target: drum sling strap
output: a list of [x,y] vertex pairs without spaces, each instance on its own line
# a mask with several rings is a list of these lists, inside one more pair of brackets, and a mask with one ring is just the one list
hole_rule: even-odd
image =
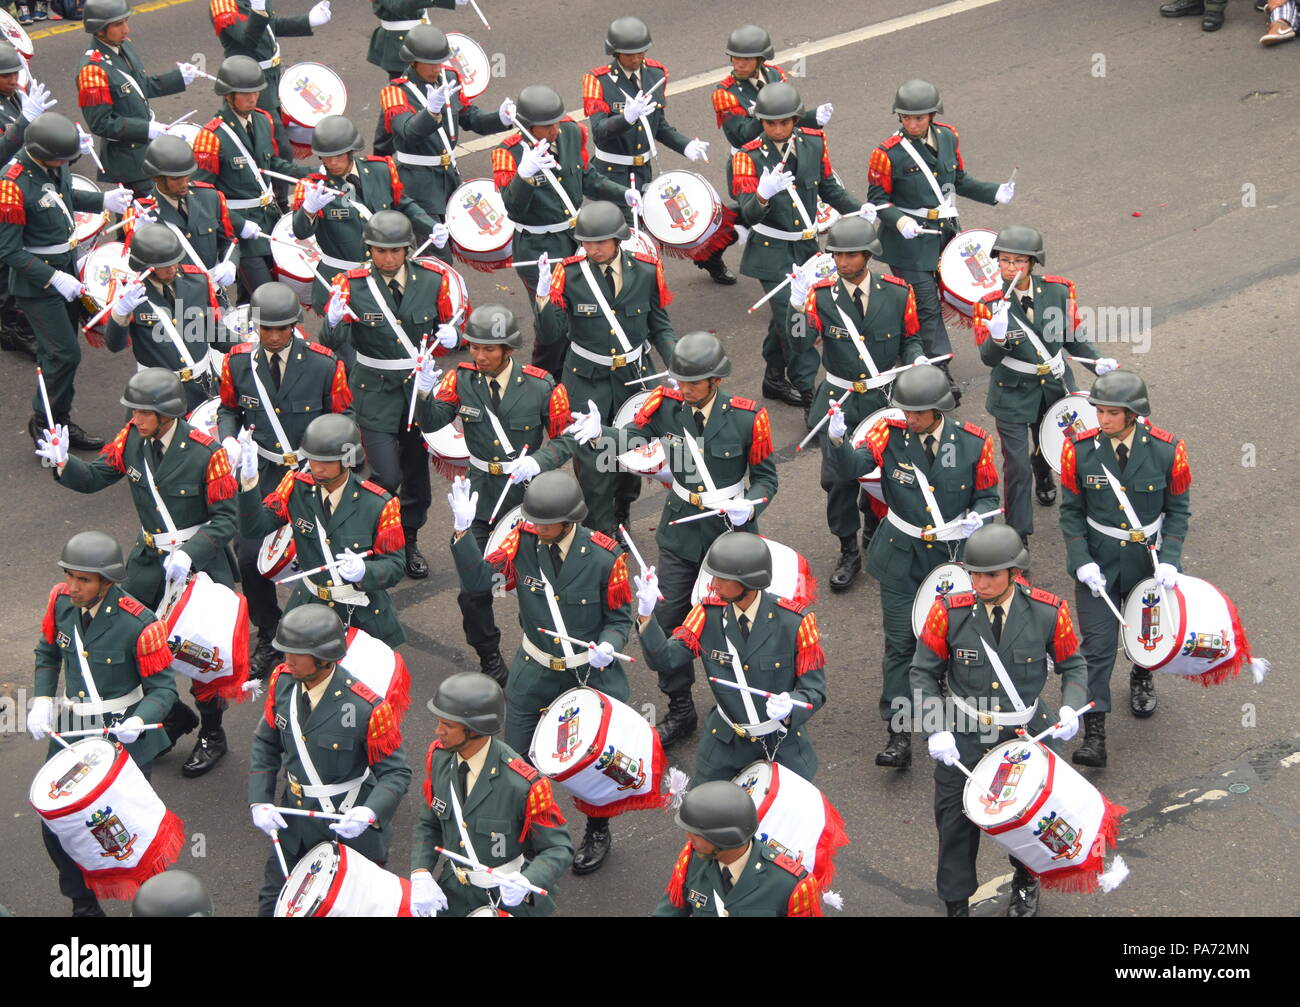
[[[310,784],[302,788],[303,794],[318,801],[324,811],[330,814],[348,811],[353,807],[362,785],[371,775],[369,768],[360,777],[338,784],[324,784],[305,744],[298,711],[300,695],[306,695],[306,689],[300,685],[290,691],[289,716],[292,739],[301,764]],[[342,800],[335,804],[333,797],[344,795]]]
[[326,539],[323,515],[319,515],[315,525],[320,547],[332,581],[336,586],[325,588],[315,585],[317,595],[325,600],[335,601],[348,607],[348,617],[346,622],[350,623],[354,606],[365,606],[369,604],[368,596],[343,579],[338,570],[336,560]]
[[589,262],[584,257],[578,264],[584,278],[620,346],[625,356],[630,356],[633,352],[633,348],[625,333],[624,329],[615,315],[602,290],[591,270]]
[[296,449],[294,449],[279,419],[273,404],[257,372],[257,351],[255,350],[250,365],[250,372],[259,400],[263,405],[263,410],[279,443],[284,450],[281,454],[276,454],[267,449],[257,445],[259,455],[275,463],[293,467],[298,461]]
[[[957,213],[949,198],[944,195],[940,188],[934,171],[928,167],[908,138],[900,132],[899,146],[903,148],[917,167],[931,189],[937,201],[936,214],[934,219],[956,217]],[[897,208],[914,216],[929,217],[930,210],[923,209],[912,210],[901,207]]]
[[[788,730],[776,720],[760,720],[756,708],[752,694],[742,689],[737,690],[748,722],[743,725],[738,725],[727,716],[720,703],[716,707],[719,713],[740,737],[761,739],[773,733],[779,733],[781,737],[777,739],[777,746],[767,753],[767,741],[761,742],[769,759],[774,757],[776,750]],[[748,688],[749,684],[744,673],[743,664],[738,650],[728,631],[730,627],[728,614],[725,610],[722,616],[723,633],[726,640],[734,677],[737,684]]]
[[274,195],[258,168],[255,160],[232,127],[223,119],[220,128],[225,131],[245,159],[246,165],[261,191],[261,195],[257,203],[262,206],[268,206],[274,202]]
[[[459,798],[456,792],[455,758],[453,756],[452,765],[453,771],[449,789],[451,800],[450,805],[465,852],[465,856],[479,864],[484,863],[477,855],[465,821]],[[485,889],[497,888],[499,884],[498,876],[488,872],[468,869],[452,862],[453,873],[461,884],[472,884],[477,887]],[[518,873],[524,865],[526,857],[521,853],[516,858],[493,869],[496,873]],[[498,905],[494,894],[488,897],[494,908]]]

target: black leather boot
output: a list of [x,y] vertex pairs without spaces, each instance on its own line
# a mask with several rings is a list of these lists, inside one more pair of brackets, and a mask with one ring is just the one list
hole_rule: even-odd
[[1038,880],[1022,865],[1017,865],[1014,870],[1011,886],[1011,893],[1006,915],[1013,918],[1038,916],[1040,885]]
[[896,732],[891,728],[889,732],[889,739],[885,748],[875,756],[875,765],[883,767],[901,769],[911,767],[911,737],[909,732]]
[[250,659],[249,679],[266,679],[283,658],[273,645],[274,629],[259,628],[255,649]]
[[958,901],[946,901],[945,904],[948,918],[970,917],[968,900],[960,900]]
[[412,579],[426,579],[429,575],[429,567],[418,546],[417,538],[418,532],[414,529],[405,529],[405,545],[406,558],[405,569],[406,575]]
[[588,817],[584,838],[573,858],[572,870],[575,875],[591,874],[600,868],[608,855],[612,844],[612,839],[608,819]]
[[1041,468],[1035,468],[1034,476],[1035,484],[1035,495],[1038,502],[1044,506],[1052,506],[1057,498],[1057,490],[1052,471],[1049,467],[1045,466]]
[[1130,680],[1130,706],[1132,714],[1136,717],[1142,719],[1151,717],[1156,710],[1157,704],[1152,673],[1149,669],[1141,669],[1135,666],[1131,669]]
[[508,678],[508,670],[504,663],[501,651],[497,649],[489,653],[479,655],[481,672],[487,675],[495,681],[504,689]]
[[764,374],[761,389],[764,398],[777,400],[792,406],[802,406],[803,400],[799,392],[787,381],[781,368],[768,366]]
[[1104,768],[1107,763],[1105,724],[1106,713],[1088,713],[1083,715],[1085,737],[1083,742],[1072,756],[1072,763],[1094,768]]
[[103,438],[91,434],[69,419],[66,423],[68,429],[69,443],[72,448],[80,450],[97,450],[105,446]]
[[1168,17],[1177,17],[1193,15],[1200,15],[1204,13],[1204,5],[1202,0],[1173,0],[1159,7],[1160,15]]
[[679,741],[688,740],[693,736],[698,726],[698,717],[691,694],[688,690],[668,696],[668,710],[664,719],[657,727],[662,745],[665,749]]
[[862,566],[861,553],[858,546],[858,539],[856,534],[840,538],[841,552],[837,565],[830,578],[830,585],[833,592],[841,592],[848,589],[860,573]]
[[77,918],[106,917],[106,914],[95,898],[91,896],[72,900],[73,910],[71,916]]
[[180,738],[195,730],[200,721],[198,716],[183,700],[177,699],[162,721],[165,732],[170,742],[169,746],[158,755],[164,755],[172,749]]
[[227,752],[227,743],[223,728],[201,731],[193,751],[182,767],[182,775],[189,779],[203,775],[216,765]]
[[707,259],[695,263],[697,267],[706,271],[715,283],[722,285],[733,285],[737,283],[737,277],[726,265],[722,259],[722,251],[719,251]]

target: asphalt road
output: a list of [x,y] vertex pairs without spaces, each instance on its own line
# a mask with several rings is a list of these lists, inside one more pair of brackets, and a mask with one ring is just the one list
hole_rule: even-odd
[[[864,195],[868,151],[895,128],[888,105],[899,81],[921,75],[939,84],[973,176],[1000,181],[1019,165],[1017,198],[1008,208],[963,204],[966,227],[1028,222],[1047,236],[1050,271],[1075,279],[1085,306],[1149,309],[1150,327],[1111,353],[1148,380],[1157,423],[1187,438],[1194,477],[1186,569],[1221,586],[1238,604],[1256,652],[1273,660],[1273,675],[1260,687],[1244,679],[1215,689],[1161,679],[1159,714],[1142,723],[1121,712],[1110,717],[1110,768],[1089,775],[1111,800],[1129,807],[1119,843],[1133,876],[1113,895],[1045,895],[1044,916],[1294,915],[1300,766],[1286,573],[1296,525],[1293,374],[1300,300],[1296,174],[1297,45],[1261,51],[1262,16],[1234,2],[1224,31],[1203,35],[1196,20],[1158,18],[1155,2],[984,0],[931,9],[918,0],[796,7],[767,0],[736,8],[669,0],[653,10],[654,55],[672,70],[671,119],[683,131],[715,142],[709,174],[720,184],[726,147],[712,119],[709,82],[678,94],[674,86],[719,69],[726,32],[744,20],[764,24],[781,50],[872,26],[861,40],[815,51],[797,82],[807,101],[836,103],[828,133],[834,162],[849,190]],[[853,843],[840,855],[838,883],[849,915],[933,915],[942,911],[932,884],[936,854],[931,775],[922,745],[909,772],[880,771],[871,762],[885,734],[875,717],[882,638],[877,590],[865,574],[848,594],[823,593],[816,606],[829,659],[830,700],[811,725],[822,762],[816,782],[842,811]],[[0,690],[24,700],[31,686],[32,649],[61,543],[77,530],[99,526],[130,542],[136,529],[124,489],[86,498],[57,488],[33,458],[23,431],[33,374],[24,357],[0,357],[0,415],[6,616],[0,626]],[[187,782],[178,773],[189,743],[155,765],[154,786],[193,836],[180,864],[202,875],[223,915],[251,915],[267,845],[248,821],[244,791],[248,739],[261,704],[227,714],[233,753],[207,778]],[[537,4],[490,0],[491,33],[466,9],[438,21],[477,36],[504,74],[480,101],[485,107],[533,82],[551,83],[578,108],[581,72],[601,62],[604,25],[619,12],[587,0]],[[422,707],[442,677],[476,665],[461,635],[454,573],[443,547],[451,522],[438,494],[423,541],[432,577],[396,589],[414,682],[405,751],[416,765],[432,739],[432,719]],[[0,707],[0,900],[20,915],[65,915],[25,792],[44,755],[8,707]],[[683,839],[667,815],[640,811],[616,821],[614,851],[602,872],[558,886],[563,915],[641,915],[653,909]],[[838,545],[825,530],[816,453],[793,453],[804,427],[795,409],[773,405],[781,491],[763,521],[763,532],[806,553],[825,585]],[[720,289],[690,266],[669,260],[676,330],[715,329],[736,361],[730,393],[757,396],[764,315],[746,315],[758,283]],[[350,88],[349,111],[368,136],[384,76],[363,57],[373,19],[366,4],[337,2],[335,20],[314,38],[285,40],[286,60],[318,59],[338,69]],[[213,70],[221,57],[202,2],[140,5],[131,33],[154,73],[198,51]],[[75,415],[88,428],[108,436],[120,420],[117,396],[134,363],[86,348]],[[72,112],[84,35],[59,29],[37,41],[36,74]],[[1036,583],[1072,597],[1054,512],[1040,509],[1033,547]],[[987,375],[966,332],[955,332],[955,371],[967,393],[959,417],[993,428],[982,402]],[[988,841],[980,854],[980,914],[993,915],[1005,900],[1008,863]],[[498,298],[527,311],[513,274],[490,276],[465,270],[475,302]],[[648,489],[634,510],[634,536],[650,548],[663,491]],[[192,93],[157,102],[160,118],[217,106],[202,78]],[[406,870],[416,786],[399,812],[391,865]],[[634,701],[650,712],[661,696],[640,664],[633,676]],[[517,638],[512,602],[497,605],[508,649]],[[482,150],[466,157],[467,177],[490,171]],[[692,768],[690,749],[673,751],[671,764]],[[281,0],[284,13],[308,9],[307,0]],[[664,167],[685,164],[667,151]]]

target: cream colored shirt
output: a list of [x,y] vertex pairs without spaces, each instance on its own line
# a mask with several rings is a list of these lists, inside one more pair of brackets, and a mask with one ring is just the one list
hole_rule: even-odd
[[377,281],[386,287],[394,280],[397,282],[399,290],[404,294],[407,280],[407,270],[404,264],[392,277],[386,277],[376,269],[375,272]]
[[861,291],[862,311],[865,316],[869,301],[871,278],[871,274],[868,270],[863,273],[860,283],[853,283],[841,274],[841,279],[844,284],[850,301],[852,301],[855,291]]
[[176,422],[172,422],[165,432],[159,435],[157,439],[161,441],[164,453],[169,449],[175,435],[178,425]]
[[992,602],[987,602],[983,603],[990,625],[992,625],[994,617],[993,609],[1000,606],[1003,611],[1003,633],[1005,634],[1006,627],[1009,617],[1010,610],[1014,599],[1014,588],[1009,591],[1004,599]]
[[723,872],[730,875],[733,888],[739,881],[747,864],[753,849],[752,840],[747,846],[744,853],[736,860],[729,864],[721,864],[719,865]]
[[262,348],[262,352],[264,359],[264,363],[270,368],[272,357],[278,357],[280,361],[281,381],[287,368],[292,340],[284,349],[274,353]]
[[459,775],[459,765],[468,763],[469,769],[465,787],[465,794],[466,798],[472,792],[476,782],[483,770],[491,742],[485,744],[472,756],[467,759],[457,753],[456,760],[457,775]]
[[610,262],[598,265],[594,261],[590,263],[592,270],[599,272],[603,278],[606,268],[611,268],[613,275],[613,287],[616,298],[621,292],[622,282],[622,269],[621,254],[616,254]]
[[917,435],[919,441],[924,451],[927,436],[928,437],[933,437],[935,441],[936,460],[938,460],[938,452],[943,441],[943,434],[945,426],[945,418],[940,414],[939,422],[935,429],[926,434],[921,434]]
[[327,675],[316,685],[308,689],[304,689],[300,683],[300,690],[305,691],[311,709],[314,710],[323,696],[334,676],[334,672]]
[[497,376],[485,376],[489,387],[489,395],[491,394],[491,385],[496,385],[503,399],[506,390],[513,375],[514,361],[512,356],[507,359],[505,366]]
[[716,390],[709,400],[707,404],[698,407],[687,405],[693,415],[696,411],[703,412],[704,424],[701,425],[701,436],[703,427],[711,416],[712,409],[718,400],[718,394]]
[[[575,537],[577,525],[573,524],[566,535],[561,538],[558,543],[552,543],[559,545],[560,552],[562,559],[567,560],[567,556]],[[545,547],[549,550],[549,544]]]
[[1115,450],[1118,458],[1118,448],[1122,443],[1128,450],[1129,457],[1131,457],[1133,443],[1136,431],[1137,424],[1135,422],[1129,429],[1127,436],[1122,438],[1114,437],[1109,438],[1112,450]]
[[345,478],[333,492],[324,492],[324,485],[318,486],[318,492],[321,492],[323,498],[329,502],[329,508],[331,516],[336,512],[344,490],[347,484],[347,480]]
[[761,592],[755,592],[754,597],[746,609],[741,609],[738,604],[733,603],[732,606],[734,614],[738,622],[741,615],[743,615],[748,619],[751,630],[756,623],[756,616],[761,598]]

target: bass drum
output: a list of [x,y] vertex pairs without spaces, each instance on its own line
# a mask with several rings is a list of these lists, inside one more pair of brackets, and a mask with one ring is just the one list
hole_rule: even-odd
[[[623,469],[649,478],[659,478],[661,473],[666,473],[671,481],[671,473],[668,465],[666,451],[661,440],[657,438],[641,447],[631,449],[618,455],[618,462]],[[616,413],[612,425],[619,430],[631,428],[634,418],[653,390],[649,389],[637,393],[626,400]]]
[[278,90],[281,108],[288,121],[311,130],[326,116],[345,113],[349,101],[346,85],[334,70],[320,63],[301,62],[283,71]]
[[[863,419],[854,430],[852,434],[852,443],[856,446],[861,445],[872,428],[883,419],[905,420],[903,410],[893,407],[888,407],[872,413]],[[881,473],[878,467],[860,477],[858,481],[872,497],[881,503],[885,503],[881,483]]]
[[[279,279],[297,291],[301,305],[310,306],[312,302],[312,285],[321,257],[321,251],[315,237],[300,239],[295,237],[292,230],[292,214],[284,214],[272,228],[272,236],[277,240],[270,242],[275,270]],[[327,281],[332,277],[326,276]]]
[[386,870],[355,850],[337,842],[327,841],[314,846],[294,867],[283,885],[274,910],[274,917],[411,917],[410,881]]
[[1096,408],[1089,401],[1087,392],[1072,392],[1048,406],[1040,425],[1039,442],[1042,455],[1053,471],[1059,476],[1061,472],[1061,455],[1067,436],[1074,437],[1086,430],[1096,428],[1098,423]]
[[219,398],[215,397],[206,400],[189,413],[186,418],[186,422],[217,440],[220,441],[218,430],[218,413],[221,403]]
[[[499,517],[498,521],[490,533],[483,552],[485,558],[499,550],[514,530],[516,526],[523,522],[522,510],[520,506],[516,506]],[[506,581],[502,589],[511,594],[515,589],[516,583],[512,574]]]
[[490,84],[492,73],[492,67],[487,55],[481,46],[467,35],[457,32],[447,32],[446,37],[452,55],[445,63],[459,74],[463,94],[466,100],[471,102],[484,93]]
[[[110,216],[109,212],[81,211],[73,210],[75,227],[74,236],[79,251],[84,247],[86,252],[90,251],[90,243],[105,227]],[[99,194],[101,190],[92,180],[82,175],[72,174],[70,177],[73,190]]]
[[257,560],[257,567],[262,576],[275,582],[300,571],[296,560],[296,544],[294,540],[292,525],[287,524],[265,536],[259,549]]
[[[133,280],[137,274],[129,268],[128,255],[122,242],[112,241],[101,244],[88,253],[81,261],[79,269],[81,282],[83,283],[82,304],[92,317],[100,313],[110,302],[120,286]],[[96,340],[102,345],[107,320],[106,316],[95,328],[87,330],[88,338]]]
[[667,255],[682,258],[692,258],[695,251],[708,244],[723,224],[723,204],[714,185],[697,172],[678,169],[663,173],[648,183],[643,194],[643,226],[660,244]]
[[1001,289],[999,267],[990,253],[997,236],[995,231],[981,228],[960,231],[946,246],[940,256],[938,272],[942,297],[945,303],[967,319],[972,317],[974,304],[988,294]]
[[916,593],[912,610],[912,625],[914,636],[920,638],[928,615],[935,601],[949,594],[967,592],[972,589],[970,577],[964,567],[955,563],[946,563],[934,569],[924,580]]
[[470,179],[454,191],[448,199],[445,222],[450,234],[451,249],[455,258],[480,271],[489,271],[509,267],[514,235],[514,225],[507,213],[502,199],[491,178]]
[[437,430],[422,434],[433,465],[447,480],[453,480],[458,476],[464,474],[468,468],[470,455],[465,443],[463,431],[458,419]]
[[28,34],[14,17],[5,11],[0,10],[0,32],[3,36],[4,40],[10,43],[26,61],[30,61],[34,55],[34,45]]

